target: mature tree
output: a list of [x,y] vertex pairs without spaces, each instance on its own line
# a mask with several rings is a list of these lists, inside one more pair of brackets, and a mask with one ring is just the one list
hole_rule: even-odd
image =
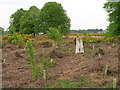
[[25,12],[22,8],[18,10],[15,12],[15,13],[11,15],[10,20],[10,25],[9,29],[10,33],[17,32],[21,31],[20,30],[20,21],[21,17],[25,14]]
[[60,4],[56,2],[47,2],[43,7],[41,10],[39,22],[40,23],[39,27],[40,25],[40,30],[45,33],[46,33],[47,29],[48,31],[50,27],[55,28],[59,28],[60,32],[64,34],[67,34],[70,30],[70,20],[67,15],[66,12],[61,5],[62,4]]
[[35,6],[31,6],[30,8],[24,15],[21,19],[20,22],[20,32],[24,34],[29,34],[33,33],[34,34],[40,31],[37,30],[39,30],[38,17],[39,19],[40,10]]
[[120,1],[118,2],[106,2],[104,6],[104,7],[109,14],[109,19],[108,19],[110,23],[109,24],[108,29],[107,27],[108,32],[107,35],[110,36],[116,36],[120,35]]

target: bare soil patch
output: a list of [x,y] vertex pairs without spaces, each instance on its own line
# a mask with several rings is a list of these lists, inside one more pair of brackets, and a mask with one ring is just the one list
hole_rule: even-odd
[[[118,47],[115,43],[115,47],[114,45],[113,47],[111,43],[104,43],[95,44],[95,51],[92,51],[92,49],[91,45],[88,44],[84,45],[85,47],[86,52],[83,54],[74,54],[75,46],[74,44],[70,44],[64,43],[57,49],[52,50],[51,46],[47,46],[45,42],[45,46],[47,47],[38,47],[36,48],[38,52],[37,51],[36,56],[39,60],[45,57],[49,57],[55,59],[56,64],[54,66],[47,69],[47,83],[53,83],[59,80],[73,80],[80,81],[86,75],[90,76],[85,80],[93,82],[93,84],[100,86],[104,85],[106,83],[112,83],[112,79],[114,78],[118,78]],[[4,45],[2,49],[2,79],[3,87],[6,88],[10,87],[13,88],[43,88],[44,86],[44,80],[43,80],[41,72],[39,75],[40,76],[38,80],[34,80],[31,73],[32,73],[32,71],[29,64],[30,63],[27,59],[28,56],[26,55],[24,47],[17,48],[16,45],[8,44],[9,45]],[[108,72],[107,79],[104,75],[105,65],[108,65]],[[89,87],[86,82],[85,84],[84,82],[83,87]],[[101,58],[98,58],[98,54],[100,53],[101,54]]]

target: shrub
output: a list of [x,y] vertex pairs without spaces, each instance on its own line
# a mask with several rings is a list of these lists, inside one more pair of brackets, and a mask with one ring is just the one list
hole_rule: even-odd
[[59,31],[57,28],[49,28],[49,32],[48,30],[46,33],[49,37],[49,38],[59,42],[60,41],[64,40],[63,39],[63,36]]
[[18,33],[13,32],[15,33],[11,34],[10,34],[3,36],[3,41],[4,39],[3,43],[6,43],[4,42],[9,43],[16,44],[18,46],[25,44],[24,43],[23,39],[22,39],[20,34]]

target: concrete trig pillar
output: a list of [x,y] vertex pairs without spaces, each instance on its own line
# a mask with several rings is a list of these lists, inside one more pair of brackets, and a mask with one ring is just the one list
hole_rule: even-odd
[[84,53],[84,51],[83,42],[81,38],[76,38],[76,48],[75,53]]

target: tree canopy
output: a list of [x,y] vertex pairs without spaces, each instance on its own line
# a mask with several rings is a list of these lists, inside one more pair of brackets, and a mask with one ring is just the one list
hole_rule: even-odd
[[40,8],[39,10],[36,6],[32,6],[28,9],[30,10],[25,10],[21,9],[17,10],[14,14],[11,15],[10,20],[10,25],[9,29],[10,33],[17,32],[19,32],[23,34],[31,34],[31,33],[35,34],[41,32],[47,33],[45,32],[48,30],[50,29],[48,28],[56,28],[58,29],[60,33],[65,34],[69,33],[70,29],[70,20],[67,15],[65,10],[63,9],[62,5],[56,2],[47,2],[40,11]]
[[118,2],[106,2],[104,6],[104,7],[109,14],[109,18],[108,19],[110,23],[109,24],[108,29],[107,27],[108,32],[107,35],[111,37],[112,36],[116,36],[120,35],[120,1]]
[[14,14],[11,15],[10,20],[10,25],[9,30],[11,33],[16,32],[20,32],[20,22],[22,15],[23,17],[26,11],[21,8],[22,9],[17,10]]
[[21,19],[20,22],[20,32],[24,34],[29,34],[33,33],[34,34],[39,31],[38,27],[39,28],[38,20],[40,11],[36,6],[31,6],[30,8],[24,15]]
[[39,19],[40,25],[40,30],[46,33],[47,29],[48,31],[50,27],[53,28],[59,28],[59,29],[62,34],[65,34],[69,33],[70,29],[70,20],[67,15],[65,10],[63,9],[62,5],[56,2],[47,2],[43,7],[41,10],[40,15],[40,21]]
[[28,9],[30,10],[25,10],[21,9],[16,11],[15,13],[11,15],[10,19],[10,23],[9,32],[11,33],[15,32],[19,32],[23,34],[32,34],[30,33],[36,34],[34,33],[38,32],[39,28],[38,30],[38,21],[37,21],[39,17],[40,10],[35,6],[32,6]]

